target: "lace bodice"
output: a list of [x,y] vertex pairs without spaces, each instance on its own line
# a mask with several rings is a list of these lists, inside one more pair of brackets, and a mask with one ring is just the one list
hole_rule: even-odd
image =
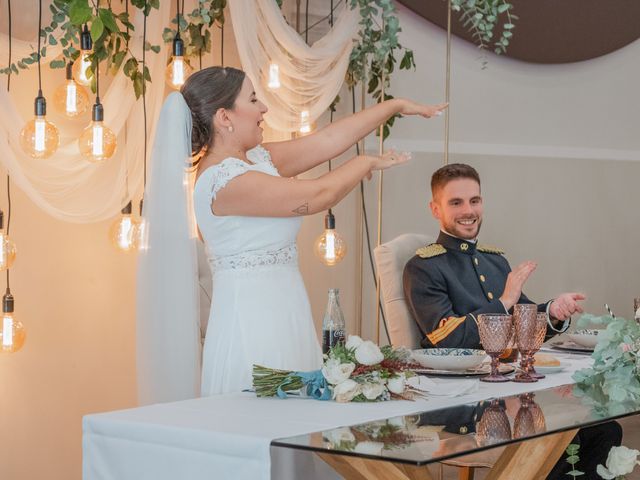
[[276,176],[280,175],[270,159],[269,152],[260,145],[246,153],[252,164],[239,159],[230,157],[215,165],[209,167],[201,173],[194,186],[194,207],[197,223],[204,240],[211,265],[214,273],[226,269],[240,269],[291,264],[297,264],[297,254],[295,240],[302,221],[301,217],[259,217],[237,216],[217,216],[212,212],[211,205],[219,191],[235,178],[249,171],[255,171]]

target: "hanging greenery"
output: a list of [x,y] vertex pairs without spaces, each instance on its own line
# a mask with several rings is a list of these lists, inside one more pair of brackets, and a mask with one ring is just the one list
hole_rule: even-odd
[[[198,5],[192,12],[185,15],[180,15],[180,35],[184,42],[187,57],[197,57],[201,60],[203,55],[211,52],[211,28],[215,25],[221,28],[225,23],[224,9],[227,4],[227,0],[198,0]],[[163,40],[167,43],[172,42],[176,35],[178,29],[174,28],[165,28],[163,32]],[[172,24],[177,26],[177,19],[173,18]]]
[[[99,1],[89,0],[53,0],[50,6],[52,21],[40,31],[40,35],[46,40],[40,52],[41,57],[45,58],[47,54],[47,45],[52,46],[59,43],[63,48],[61,57],[50,62],[51,68],[64,68],[67,62],[74,62],[81,52],[73,45],[79,44],[79,35],[84,25],[88,25],[93,43],[93,51],[89,58],[93,66],[87,71],[87,76],[92,78],[95,67],[98,63],[106,62],[107,70],[113,75],[122,68],[125,75],[132,81],[136,98],[140,98],[146,81],[151,81],[148,67],[142,65],[141,60],[135,57],[129,48],[129,42],[135,27],[130,21],[131,14],[127,10],[115,14],[108,3],[109,8],[102,8]],[[37,61],[38,53],[34,51],[30,56],[19,60],[0,71],[3,75],[11,72],[18,74],[21,69],[25,69]],[[159,9],[159,0],[130,0],[131,6],[135,9],[142,11],[144,15],[148,15],[152,8]],[[160,52],[160,47],[146,42],[144,48],[156,53]],[[92,89],[95,93],[95,82],[92,81]]]
[[[505,53],[512,37],[515,26],[514,21],[519,18],[512,13],[513,5],[505,0],[451,0],[451,9],[456,12],[460,12],[460,20],[463,24],[472,34],[479,48],[486,49],[492,46],[495,53],[500,54]],[[502,30],[498,39],[495,39],[495,35],[496,27],[502,23]]]

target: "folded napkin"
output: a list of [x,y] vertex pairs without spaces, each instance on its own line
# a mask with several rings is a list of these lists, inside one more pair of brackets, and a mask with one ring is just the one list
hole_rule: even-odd
[[479,381],[475,379],[453,380],[436,380],[420,375],[408,378],[407,383],[410,387],[416,390],[430,395],[444,397],[454,397],[476,392],[479,387]]

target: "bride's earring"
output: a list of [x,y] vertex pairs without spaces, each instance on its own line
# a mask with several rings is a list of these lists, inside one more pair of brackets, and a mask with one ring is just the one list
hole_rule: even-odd
[[228,130],[231,134],[234,130],[232,125],[231,124],[228,128]]

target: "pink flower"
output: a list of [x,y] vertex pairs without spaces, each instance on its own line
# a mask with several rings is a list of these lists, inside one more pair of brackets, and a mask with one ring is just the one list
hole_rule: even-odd
[[623,352],[626,352],[624,353],[631,351],[632,349],[630,344],[623,343],[621,346]]

